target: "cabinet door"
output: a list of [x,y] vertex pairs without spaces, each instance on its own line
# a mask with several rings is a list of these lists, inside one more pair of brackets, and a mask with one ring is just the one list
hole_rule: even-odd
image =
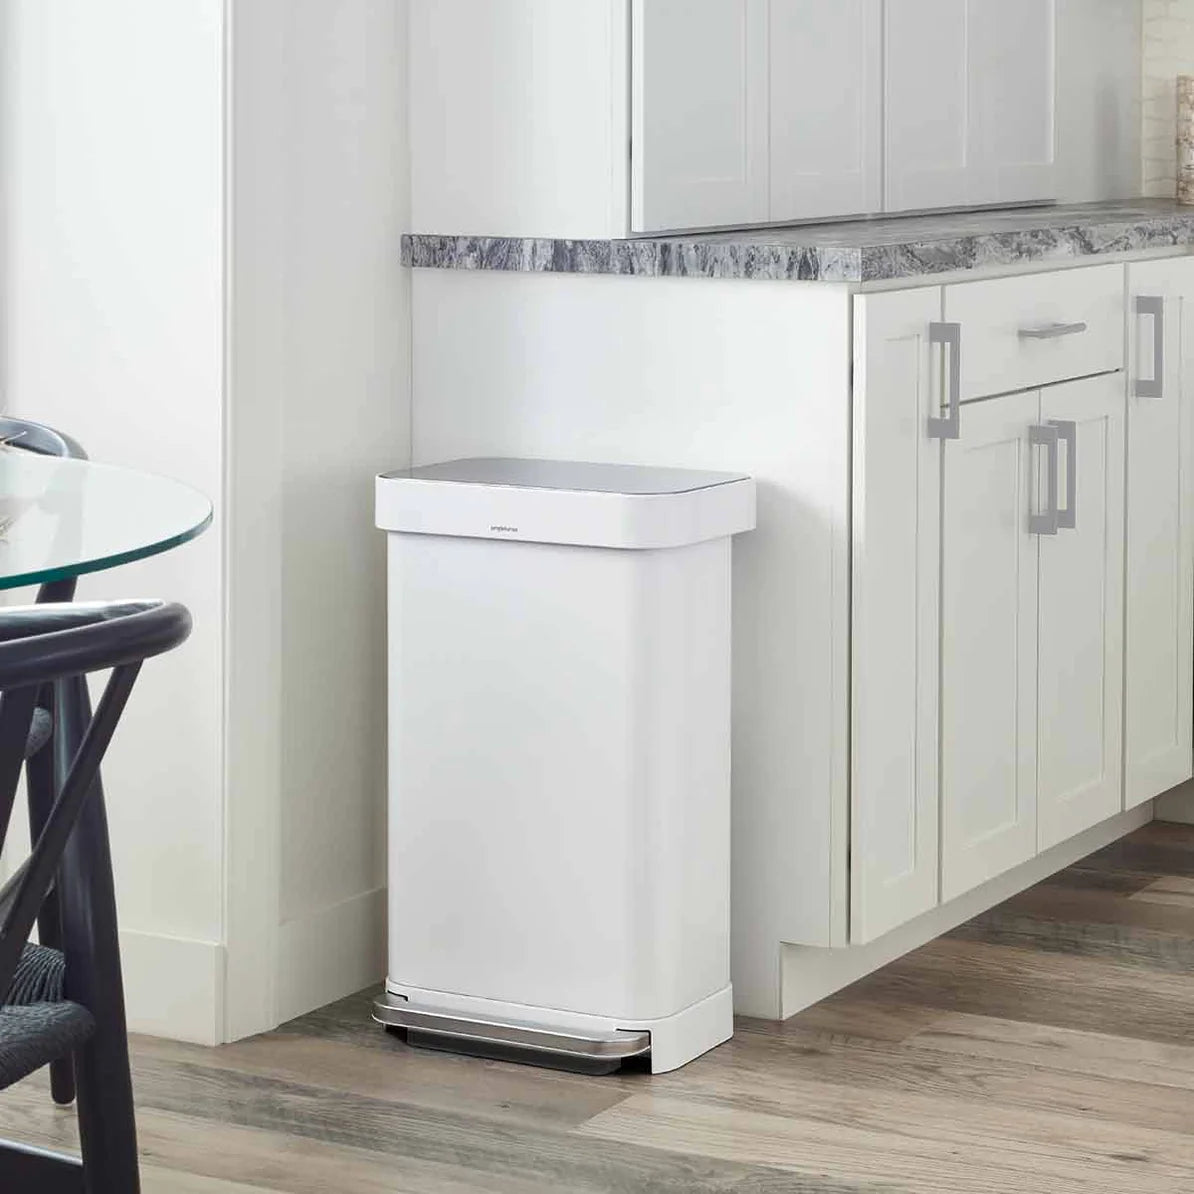
[[927,435],[928,418],[942,413],[928,333],[941,314],[941,290],[928,289],[860,296],[855,299],[855,337],[852,552],[851,941],[867,942],[938,903],[938,632],[941,444]]
[[882,112],[882,0],[770,0],[770,221],[790,221],[878,211],[882,206],[881,160]]
[[1126,558],[1125,727],[1125,805],[1132,808],[1191,777],[1194,668],[1194,362],[1194,261],[1187,258],[1134,264],[1128,267],[1129,360]]
[[1115,814],[1121,809],[1122,781],[1124,436],[1125,409],[1121,372],[1046,388],[1041,392],[1042,420],[1059,431],[1059,504],[1063,511],[1057,535],[1040,537],[1038,684],[1038,847],[1044,850]]
[[960,438],[945,443],[942,511],[941,686],[942,900],[949,900],[1034,856],[1036,849],[1038,539],[1028,529],[1039,486],[1040,450],[1030,443],[1030,428],[1038,422],[1040,393],[1033,391],[963,405]]
[[1054,0],[887,0],[885,39],[886,208],[893,211],[1044,200],[1055,196],[1054,67]]
[[768,123],[767,0],[723,0],[694,6],[690,0],[633,0],[632,65],[632,229],[641,232],[681,228],[766,222],[768,215]]

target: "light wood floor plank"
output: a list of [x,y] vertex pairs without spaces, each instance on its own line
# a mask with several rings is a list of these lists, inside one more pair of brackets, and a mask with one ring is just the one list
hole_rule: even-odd
[[1155,880],[1130,896],[1131,901],[1168,905],[1187,909],[1194,917],[1194,877],[1178,876],[1169,876]]
[[[553,1194],[559,1187],[546,1180],[482,1178],[468,1167],[428,1163],[367,1150],[343,1147],[281,1133],[257,1130],[142,1109],[139,1113],[139,1140],[145,1171],[153,1173],[163,1193],[171,1191],[188,1179],[212,1184],[212,1194],[222,1194],[221,1183],[240,1182],[229,1190],[263,1191],[269,1194],[338,1194],[465,1194],[482,1189],[497,1194]],[[47,1104],[47,1098],[27,1098],[20,1102],[22,1139],[44,1147],[60,1147],[61,1130],[52,1121],[57,1112]]]
[[1015,1110],[1021,1115],[1065,1113],[1092,1124],[1098,1120],[1186,1134],[1194,1129],[1194,1092],[1178,1080],[1164,1086],[1147,1082],[1147,1074],[1134,1074],[1135,1085],[1125,1093],[1126,1073],[1100,1073],[1097,1065],[1048,1068],[1049,1056],[1028,1047],[1021,1056],[1007,1046],[978,1044],[969,1052],[970,1041],[930,1030],[904,1044],[845,1042],[811,1033],[805,1038],[754,1041],[742,1033],[700,1067],[689,1067],[651,1086],[669,1096],[703,1099],[733,1098],[737,1105],[760,1110],[774,1109],[778,1100],[799,1101],[803,1084],[812,1081],[851,1088],[855,1093],[928,1096],[963,1103],[980,1102],[984,1117],[988,1106]]
[[[1098,1076],[1120,1082],[1139,1083],[1194,1091],[1194,1047],[1076,1030],[1041,1024],[959,1014],[943,1016],[931,1027],[909,1039],[907,1047],[914,1050],[1016,1062],[1022,1065]],[[1122,1091],[1123,1103],[1139,1097],[1139,1092],[1133,1089]],[[1194,1116],[1187,1127],[1194,1133]]]
[[945,1011],[959,1011],[1112,1034],[1129,1031],[1135,1037],[1183,1044],[1194,1039],[1194,980],[1188,975],[1144,968],[1109,957],[1090,957],[949,937],[937,940],[855,984],[851,991],[873,1000],[893,999],[900,1003],[916,1002]]
[[594,1082],[591,1078],[549,1070],[412,1050],[377,1028],[368,1045],[289,1034],[268,1034],[214,1050],[142,1037],[133,1042],[140,1063],[195,1064],[246,1076],[256,1076],[397,1103],[414,1105],[546,1129],[574,1127],[625,1098],[636,1087],[633,1077]]
[[153,1166],[143,1165],[141,1170],[142,1194],[285,1194],[284,1191],[255,1184],[250,1186],[239,1182],[232,1182],[171,1169],[166,1170]]
[[1062,1146],[1001,1139],[994,1133],[979,1139],[955,1128],[947,1116],[938,1121],[936,1136],[909,1136],[868,1126],[857,1118],[867,1097],[859,1094],[854,1112],[839,1120],[761,1113],[647,1094],[638,1095],[595,1118],[578,1132],[615,1141],[635,1140],[688,1155],[699,1153],[728,1160],[752,1159],[808,1175],[892,1183],[903,1188],[953,1194],[1122,1194],[1125,1189],[1154,1191],[1158,1194],[1187,1194],[1194,1185],[1194,1170],[1155,1161],[1145,1154],[1104,1155],[1094,1149],[1079,1155]]
[[884,1003],[854,998],[847,992],[809,1009],[797,1017],[780,1022],[739,1018],[735,1030],[755,1036],[784,1037],[793,1033],[806,1034],[811,1031],[846,1040],[897,1042],[908,1038],[932,1024],[942,1014],[938,1009],[915,1005],[901,1005],[894,1002]]
[[[878,1142],[891,1135],[980,1149],[995,1140],[1006,1154],[1025,1154],[1034,1168],[1041,1150],[1064,1160],[1069,1171],[1092,1159],[1100,1169],[1124,1156],[1145,1158],[1163,1171],[1189,1170],[1194,1189],[1193,1098],[1181,1098],[1184,1113],[1171,1116],[1163,1128],[1154,1116],[1123,1115],[1124,1084],[1072,1075],[1051,1075],[1051,1101],[1032,1094],[1035,1076],[1027,1067],[966,1059],[923,1059],[919,1067],[896,1061],[895,1050],[874,1050],[866,1064],[859,1064],[858,1051],[832,1050],[816,1061],[803,1051],[784,1066],[772,1055],[770,1064],[755,1068],[742,1063],[740,1050],[717,1075],[708,1067],[679,1073],[668,1085],[653,1084],[652,1094],[676,1103],[699,1102],[739,1111],[820,1121],[828,1125],[849,1125],[872,1134]],[[917,1074],[916,1081],[884,1081],[884,1070]],[[1165,1106],[1173,1092],[1148,1090],[1154,1104]],[[627,1107],[632,1114],[642,1096]],[[607,1113],[593,1122],[609,1120]]]
[[560,1131],[537,1131],[529,1127],[480,1118],[461,1111],[449,1112],[412,1103],[397,1103],[188,1063],[163,1064],[139,1057],[135,1072],[139,1106],[215,1122],[261,1129],[441,1165],[465,1165],[487,1180],[550,1181],[559,1189],[628,1193],[649,1188],[660,1193],[744,1190],[765,1181],[767,1174],[740,1163],[724,1164],[698,1154],[683,1159],[629,1141],[617,1150],[617,1166],[611,1165],[610,1150],[594,1141],[578,1140]]

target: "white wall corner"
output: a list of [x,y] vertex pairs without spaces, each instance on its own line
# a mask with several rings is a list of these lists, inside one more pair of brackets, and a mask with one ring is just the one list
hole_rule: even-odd
[[225,735],[225,936],[228,950],[225,1037],[238,1040],[382,978],[384,899],[369,891],[384,878],[385,755],[384,544],[370,513],[374,474],[410,462],[409,272],[399,266],[399,241],[407,226],[409,176],[406,137],[406,0],[341,0],[335,5],[284,0],[231,0],[228,57],[228,437],[225,456],[229,491]]
[[131,931],[119,933],[129,1032],[212,1046],[223,1042],[225,950],[219,943]]
[[386,975],[386,889],[381,887],[281,924],[279,937],[278,1016],[283,1022],[373,985],[380,985]]

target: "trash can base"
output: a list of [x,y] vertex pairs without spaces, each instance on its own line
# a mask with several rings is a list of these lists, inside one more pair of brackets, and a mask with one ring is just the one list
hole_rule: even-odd
[[673,1015],[657,1019],[624,1022],[548,1009],[539,1009],[402,986],[392,982],[374,1005],[373,1018],[388,1028],[404,1032],[411,1046],[566,1069],[588,1074],[612,1073],[628,1060],[646,1059],[653,1074],[678,1068],[729,1039],[733,1033],[732,990],[729,986]]

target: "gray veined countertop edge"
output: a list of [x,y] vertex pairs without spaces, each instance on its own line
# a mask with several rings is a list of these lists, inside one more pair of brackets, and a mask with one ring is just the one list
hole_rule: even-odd
[[856,221],[627,239],[592,240],[411,234],[402,238],[402,264],[419,268],[664,277],[689,277],[867,283],[1037,262],[1066,261],[1162,248],[1194,246],[1194,210],[1163,198],[865,219]]

